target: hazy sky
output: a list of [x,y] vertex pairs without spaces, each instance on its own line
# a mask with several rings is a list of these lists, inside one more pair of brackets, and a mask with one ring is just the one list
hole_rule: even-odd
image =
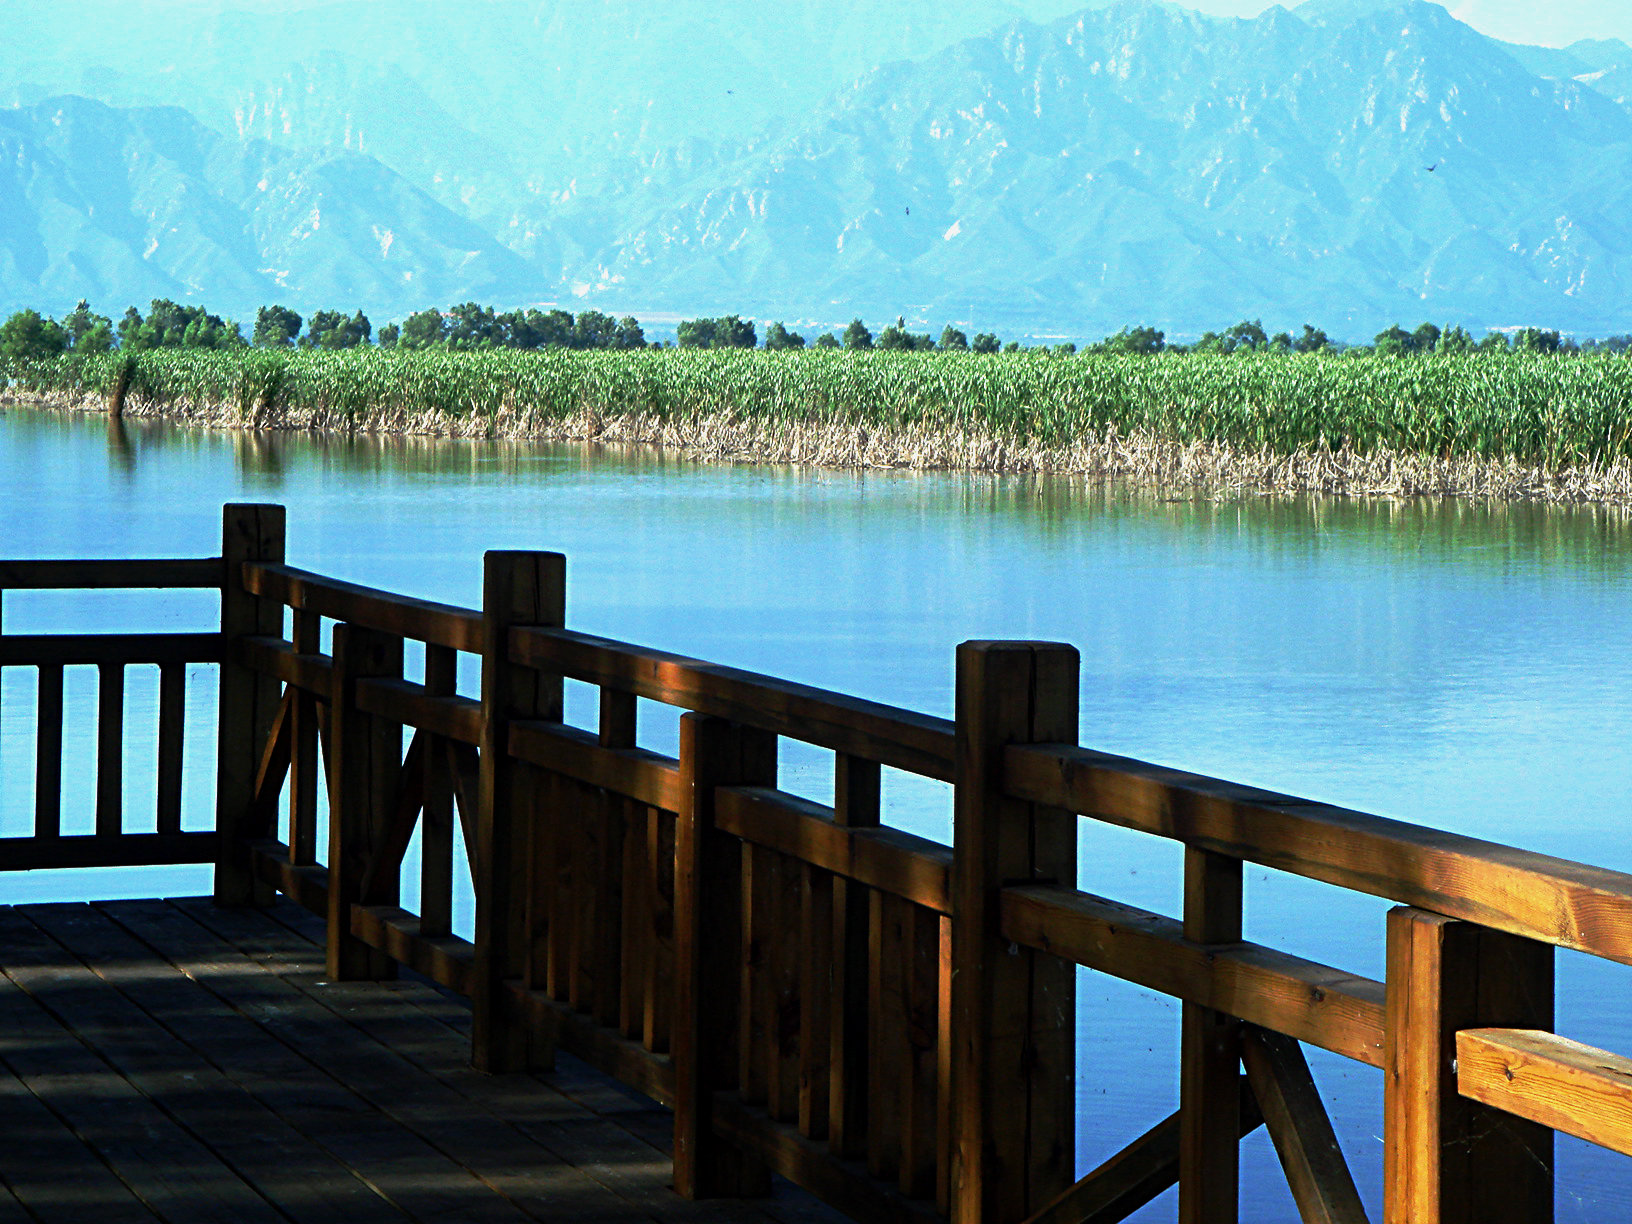
[[[1538,45],[1561,46],[1580,39],[1617,37],[1632,43],[1632,0],[1445,0],[1444,5],[1453,15],[1485,33],[1509,41]],[[1182,6],[1217,15],[1254,16],[1271,6],[1260,0],[1177,0]]]

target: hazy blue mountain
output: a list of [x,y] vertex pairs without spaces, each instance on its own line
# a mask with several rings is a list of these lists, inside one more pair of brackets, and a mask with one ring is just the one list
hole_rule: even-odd
[[1329,0],[1248,20],[1219,20],[1136,0],[1044,26],[1019,22],[926,60],[882,67],[811,116],[797,131],[761,140],[726,173],[706,174],[677,196],[666,183],[642,217],[576,273],[598,296],[832,315],[836,310],[1040,323],[1090,333],[1139,319],[1191,331],[1227,315],[1324,322],[1362,335],[1395,318],[1435,317],[1484,327],[1542,321],[1591,329],[1626,325],[1632,265],[1632,115],[1579,82],[1538,79],[1498,45],[1429,4]]
[[536,287],[537,275],[510,250],[361,153],[292,152],[264,142],[222,138],[176,108],[119,109],[67,96],[0,113],[0,307],[30,305],[60,312],[84,296],[108,313],[159,296],[200,303],[244,319],[258,305],[277,300],[301,308],[340,306],[402,311],[457,298],[512,296]]
[[[385,313],[472,295],[511,305],[554,300],[622,311],[735,312],[840,323],[854,314],[1092,335],[1141,320],[1186,333],[1256,315],[1284,327],[1308,320],[1361,337],[1396,319],[1605,330],[1632,328],[1632,112],[1625,103],[1632,52],[1614,39],[1554,50],[1503,45],[1417,0],[1315,0],[1249,20],[1208,18],[1156,0],[1119,0],[1044,22],[1071,0],[950,1],[894,5],[493,1],[479,5],[349,0],[253,12],[133,0],[0,1],[12,42],[0,66],[1,142],[24,141],[31,161],[0,169],[0,298],[121,303],[163,292],[233,307],[279,295]],[[39,99],[67,91],[133,109],[110,111]],[[66,106],[75,117],[64,133],[46,115]],[[322,225],[305,232],[315,192]]]

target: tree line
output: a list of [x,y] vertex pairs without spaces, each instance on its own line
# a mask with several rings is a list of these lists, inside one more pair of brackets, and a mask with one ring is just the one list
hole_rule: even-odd
[[[27,309],[15,312],[0,327],[0,358],[29,360],[69,353],[139,352],[159,348],[229,349],[264,348],[341,350],[367,346],[408,349],[634,349],[671,347],[669,340],[648,341],[639,322],[632,315],[615,319],[599,311],[515,310],[504,312],[471,301],[445,309],[429,308],[375,330],[363,311],[318,310],[308,318],[280,304],[260,308],[247,338],[242,324],[197,307],[155,298],[145,315],[133,305],[117,321],[94,312],[84,300],[58,320]],[[1126,327],[1096,343],[1033,346],[1055,354],[1259,353],[1280,354],[1335,352],[1399,357],[1438,352],[1624,353],[1632,348],[1632,334],[1577,341],[1556,331],[1533,328],[1490,332],[1476,340],[1465,328],[1426,322],[1409,331],[1396,324],[1377,335],[1369,347],[1334,343],[1325,331],[1306,323],[1300,333],[1268,333],[1260,320],[1244,320],[1220,332],[1208,331],[1192,344],[1169,343],[1164,332],[1151,326]],[[993,332],[968,333],[949,323],[937,337],[912,331],[901,316],[875,334],[858,316],[840,331],[821,331],[808,338],[778,321],[768,323],[761,340],[755,320],[730,315],[683,320],[677,327],[677,346],[689,349],[824,349],[991,353],[1023,351],[1019,341],[1001,342]]]

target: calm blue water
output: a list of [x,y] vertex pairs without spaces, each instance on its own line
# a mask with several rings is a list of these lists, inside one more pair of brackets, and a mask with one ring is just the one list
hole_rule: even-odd
[[[842,473],[699,465],[660,455],[494,444],[350,441],[178,431],[134,423],[111,437],[103,420],[0,412],[0,552],[13,557],[207,555],[218,551],[220,503],[234,499],[286,503],[291,563],[417,595],[476,605],[484,548],[549,548],[569,555],[569,622],[575,627],[949,716],[954,646],[966,638],[1046,638],[1074,643],[1083,657],[1082,740],[1089,745],[1631,871],[1632,526],[1620,511],[1446,503],[1179,499],[1070,482],[944,474]],[[1083,974],[1081,1162],[1087,1167],[1162,1118],[1176,1103],[1177,1005]],[[1380,978],[1384,904],[1254,869],[1248,884],[1248,937]],[[211,626],[213,597],[5,595],[6,630]],[[1082,886],[1140,906],[1177,913],[1179,852],[1165,842],[1083,825]],[[1632,971],[1560,955],[1560,1031],[1632,1054]],[[1380,1184],[1381,1075],[1336,1058],[1311,1057],[1375,1219]],[[1560,1139],[1560,1221],[1632,1215],[1632,1163]],[[193,870],[0,876],[0,900],[206,891],[207,875]],[[30,822],[32,678],[7,671],[0,757],[0,833],[25,833]],[[1246,1219],[1277,1222],[1297,1218],[1262,1132],[1246,1145]],[[945,789],[891,777],[886,787],[893,822],[944,839],[951,819]],[[208,820],[209,680],[197,685],[188,803],[192,821]],[[68,805],[88,829],[92,760],[89,733],[71,739]],[[818,755],[790,758],[784,784],[819,796],[826,779]],[[133,732],[152,716],[153,689],[133,671],[126,715]],[[152,802],[151,765],[134,753],[126,764],[133,809]],[[70,676],[69,708],[90,711],[94,678]],[[657,748],[673,737],[655,711],[642,733]],[[1171,1219],[1171,1196],[1138,1218]]]

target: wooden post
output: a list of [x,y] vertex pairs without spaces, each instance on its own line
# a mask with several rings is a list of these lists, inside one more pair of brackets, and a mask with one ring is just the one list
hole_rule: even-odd
[[244,562],[283,563],[285,550],[285,511],[278,505],[228,504],[223,508],[221,624],[225,656],[220,668],[218,730],[216,822],[221,841],[215,874],[214,901],[220,905],[267,905],[272,901],[273,889],[253,878],[248,842],[272,833],[255,811],[254,794],[262,750],[277,718],[281,695],[278,681],[255,672],[237,660],[236,639],[247,636],[282,637],[283,607],[277,601],[259,598],[244,590],[241,571]]
[[1059,958],[1009,945],[999,928],[999,896],[1004,885],[1043,882],[1075,884],[1076,817],[1010,799],[1003,793],[1003,749],[1010,743],[1077,743],[1079,657],[1072,647],[1052,643],[968,642],[958,648],[952,940],[952,1219],[955,1224],[1014,1224],[1042,1207],[1074,1182],[1074,1070],[1075,966]]
[[[1241,1131],[1240,1059],[1241,1043],[1239,1024],[1227,1015],[1187,1002],[1182,1007],[1179,1215],[1180,1224],[1234,1224],[1239,1215],[1239,1138]],[[1184,899],[1184,936],[1202,945],[1239,942],[1242,928],[1242,861],[1187,847],[1185,854]]]
[[389,780],[401,762],[401,727],[359,710],[356,704],[356,682],[364,677],[401,677],[403,664],[402,638],[349,624],[339,624],[334,630],[333,687],[330,705],[331,744],[327,938],[327,974],[333,980],[379,980],[395,977],[395,962],[351,935],[351,905],[362,898],[362,883],[374,852],[380,847],[391,799]]
[[1553,947],[1405,906],[1388,915],[1385,1053],[1385,1224],[1550,1224],[1553,1218],[1553,1131],[1459,1096],[1455,1071],[1455,1033],[1463,1028],[1490,1027],[1552,1030],[1554,1022]]
[[[563,627],[565,610],[565,557],[559,553],[491,551],[484,556],[482,702],[483,714],[476,844],[473,848],[476,910],[473,1004],[473,1065],[490,1072],[525,1069],[530,1058],[527,1029],[508,1002],[506,981],[523,975],[525,889],[529,857],[525,823],[519,817],[524,808],[515,795],[517,767],[507,751],[511,721],[532,718],[559,721],[563,715],[563,679],[510,663],[509,636],[513,626]],[[548,1063],[551,1052],[539,1045],[531,1052],[535,1063]]]
[[758,1195],[769,1191],[769,1175],[761,1163],[715,1137],[712,1122],[713,1093],[736,1086],[742,1035],[741,999],[743,896],[741,843],[714,831],[715,788],[724,785],[775,785],[776,776],[776,736],[689,712],[680,721],[681,808],[676,821],[674,913],[675,979],[671,1048],[675,1074],[674,1129],[674,1189],[687,1198]]
[[[830,1151],[837,1157],[855,1159],[867,1154],[869,1058],[868,1060],[870,955],[869,938],[871,905],[867,888],[835,876],[832,882],[833,953],[828,1102]],[[881,771],[879,764],[840,752],[835,761],[835,823],[848,828],[868,828],[880,825]]]

